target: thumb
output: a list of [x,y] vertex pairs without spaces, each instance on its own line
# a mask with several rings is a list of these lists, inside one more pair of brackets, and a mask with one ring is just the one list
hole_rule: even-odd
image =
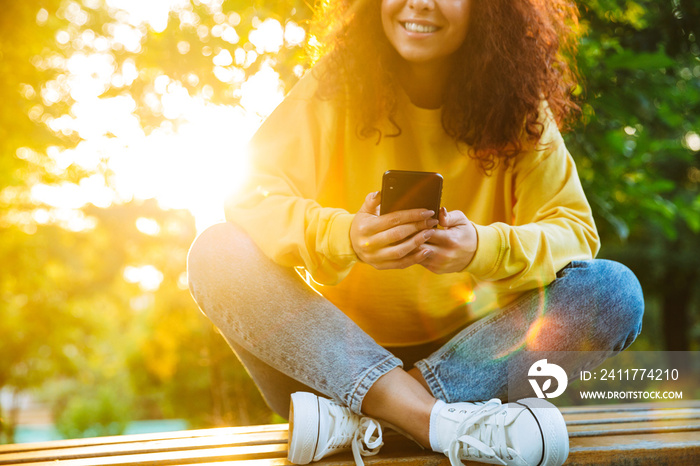
[[445,207],[441,207],[439,215],[439,224],[444,228],[448,228],[460,225],[467,224],[468,220],[464,213],[459,210],[456,210],[448,212]]
[[381,200],[381,195],[379,191],[369,193],[366,197],[364,202],[359,211],[360,212],[367,213],[373,215],[379,215],[379,207]]

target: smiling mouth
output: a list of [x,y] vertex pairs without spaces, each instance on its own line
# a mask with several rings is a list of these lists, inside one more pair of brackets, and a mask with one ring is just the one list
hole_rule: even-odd
[[410,32],[425,33],[432,33],[437,31],[442,28],[435,26],[429,25],[425,25],[409,22],[402,22],[401,24],[405,30]]

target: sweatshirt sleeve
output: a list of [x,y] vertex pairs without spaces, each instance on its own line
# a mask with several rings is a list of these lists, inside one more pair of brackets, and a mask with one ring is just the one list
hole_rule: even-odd
[[332,150],[334,124],[338,117],[331,102],[314,99],[316,79],[308,72],[266,120],[253,137],[249,145],[250,175],[244,187],[225,201],[226,219],[244,229],[265,254],[278,264],[289,267],[302,266],[321,284],[335,284],[343,279],[357,260],[349,238],[350,224],[355,216],[343,209],[320,205],[316,200],[318,182],[325,176]]
[[589,204],[586,199],[572,158],[566,147],[551,113],[545,104],[543,108],[545,129],[539,143],[531,150],[523,154],[515,163],[514,169],[512,222],[486,225],[475,225],[478,237],[477,251],[472,261],[465,270],[480,281],[486,281],[506,292],[524,291],[551,283],[556,277],[556,273],[571,261],[593,259],[599,250],[599,240]]

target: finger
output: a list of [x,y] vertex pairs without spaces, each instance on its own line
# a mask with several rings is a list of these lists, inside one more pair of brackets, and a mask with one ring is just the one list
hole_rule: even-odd
[[373,256],[374,262],[394,262],[402,259],[409,255],[428,240],[434,234],[436,230],[432,229],[427,229],[414,235],[400,243],[382,248],[374,252]]
[[371,220],[368,226],[368,234],[374,234],[388,230],[392,228],[407,224],[414,223],[426,220],[434,216],[434,211],[423,209],[413,209],[409,210],[405,210],[388,213]]
[[425,243],[437,246],[444,246],[451,240],[449,232],[445,230],[440,229],[436,229],[434,234]]
[[359,211],[360,212],[366,213],[377,216],[379,215],[379,207],[381,200],[381,195],[379,191],[368,193]]
[[424,230],[430,230],[438,224],[438,220],[433,218],[428,218],[417,222],[401,225],[375,234],[370,240],[373,247],[379,248],[403,241],[410,236]]
[[433,252],[429,249],[418,249],[413,253],[398,260],[386,261],[382,262],[374,267],[378,269],[403,269],[421,263],[430,257]]
[[420,265],[433,272],[438,258],[436,249],[427,244],[425,244],[420,248],[427,252],[426,256],[420,263]]

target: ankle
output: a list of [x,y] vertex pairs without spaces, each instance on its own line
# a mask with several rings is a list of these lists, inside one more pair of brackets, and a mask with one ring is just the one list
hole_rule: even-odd
[[411,401],[404,399],[395,398],[391,404],[396,407],[393,410],[389,409],[383,409],[380,411],[362,410],[368,416],[383,421],[384,425],[410,438],[420,444],[423,448],[430,449],[431,447],[429,432],[430,422],[432,410],[435,403],[434,399],[427,401],[415,399]]
[[435,403],[434,402],[427,405],[424,405],[412,415],[409,415],[403,423],[396,425],[405,431],[401,433],[406,434],[424,448],[429,450],[431,449],[430,432],[430,422],[432,410]]
[[408,435],[425,448],[430,448],[429,433],[430,416],[435,400],[429,392],[413,377],[401,369],[397,368],[382,376],[369,390],[362,403],[362,412],[366,415],[385,422],[400,432]]

